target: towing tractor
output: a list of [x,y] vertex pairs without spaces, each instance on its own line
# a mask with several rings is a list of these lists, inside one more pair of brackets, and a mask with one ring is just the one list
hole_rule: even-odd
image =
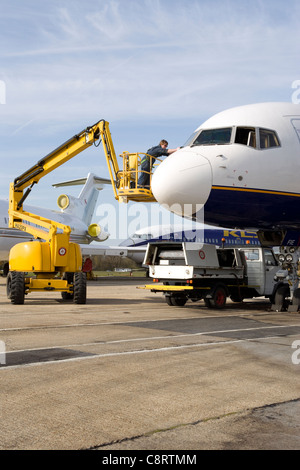
[[[25,295],[33,291],[42,292],[60,291],[63,299],[73,298],[74,302],[80,304],[86,303],[86,277],[82,270],[82,257],[79,245],[70,241],[71,228],[67,225],[24,211],[23,204],[34,186],[38,183],[40,179],[92,145],[99,146],[102,140],[106,160],[115,197],[119,202],[138,201],[151,202],[155,200],[150,189],[138,188],[138,179],[141,172],[140,163],[145,154],[124,152],[120,155],[123,169],[119,167],[109,129],[109,123],[102,119],[92,126],[86,128],[61,145],[19,176],[10,184],[9,203],[9,227],[23,231],[32,235],[35,240],[15,245],[10,251],[9,260],[9,270],[7,278],[7,295],[13,304],[23,304]],[[150,180],[154,166],[158,162],[153,162],[150,172]]]
[[168,305],[173,306],[184,306],[189,298],[193,301],[204,300],[206,307],[219,309],[224,308],[228,297],[235,302],[240,302],[244,299],[264,296],[270,299],[271,303],[278,302],[278,292],[282,286],[287,287],[282,281],[278,281],[275,277],[279,269],[278,261],[272,249],[260,247],[226,248],[218,248],[213,245],[201,244],[193,242],[169,243],[149,243],[146,252],[144,262],[149,268],[149,277],[153,278],[153,284],[142,287],[156,293],[162,292]]

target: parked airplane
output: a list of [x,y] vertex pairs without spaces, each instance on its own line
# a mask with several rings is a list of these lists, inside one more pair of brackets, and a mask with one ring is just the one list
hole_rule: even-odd
[[239,246],[251,244],[259,245],[256,232],[252,231],[246,231],[222,229],[203,227],[198,226],[194,228],[185,228],[180,224],[178,225],[158,225],[145,227],[138,230],[133,234],[128,239],[121,243],[121,246],[141,246],[146,245],[150,242],[155,241],[172,241],[176,242],[180,241],[185,242],[194,242],[214,244],[219,246],[223,243],[227,245],[239,245]]
[[[206,121],[196,130],[181,149],[171,155],[158,166],[152,178],[152,191],[157,201],[170,211],[190,219],[203,221],[201,209],[204,205],[204,220],[206,224],[251,230],[274,231],[294,231],[292,235],[294,245],[299,245],[300,235],[300,188],[299,184],[300,162],[300,105],[289,103],[262,103],[233,108],[217,114]],[[281,243],[286,244],[282,237]]]
[[[98,197],[99,191],[103,189],[103,184],[111,184],[110,180],[98,177],[91,173],[86,178],[55,184],[55,187],[83,184],[84,185],[78,197],[62,194],[58,199],[58,205],[61,210],[57,211],[36,207],[23,205],[27,211],[65,224],[70,226],[72,231],[70,239],[76,243],[87,244],[93,241],[106,241],[109,235],[106,232],[102,231],[99,225],[91,223]],[[0,202],[0,260],[6,262],[8,259],[10,250],[15,244],[33,239],[31,235],[15,229],[8,228],[8,201],[2,200]],[[8,263],[5,264],[4,271],[8,270]]]
[[158,225],[145,227],[138,230],[127,239],[121,242],[119,246],[95,246],[92,244],[88,246],[81,246],[82,254],[87,256],[96,255],[115,255],[128,258],[134,260],[137,264],[142,265],[148,243],[158,241],[183,242],[195,242],[213,244],[219,246],[231,246],[260,245],[256,232],[252,231],[245,231],[203,227],[191,229],[186,229],[180,224],[175,226],[167,225]]

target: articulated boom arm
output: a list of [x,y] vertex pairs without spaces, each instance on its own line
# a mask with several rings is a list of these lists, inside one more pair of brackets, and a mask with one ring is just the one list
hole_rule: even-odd
[[[102,119],[92,126],[88,127],[64,143],[35,164],[35,165],[19,176],[14,181],[10,186],[9,209],[9,227],[13,228],[17,228],[32,234],[36,238],[41,238],[45,239],[45,235],[42,229],[34,228],[34,224],[38,225],[44,228],[53,235],[56,229],[61,229],[65,234],[70,234],[70,228],[66,226],[62,226],[56,222],[49,220],[45,220],[41,223],[42,219],[34,214],[29,214],[23,211],[23,204],[30,192],[33,186],[38,183],[41,178],[65,163],[93,144],[99,147],[101,140],[103,145],[106,160],[115,197],[117,200],[126,202],[129,200],[150,202],[155,200],[150,189],[142,189],[138,188],[138,177],[140,173],[139,168],[141,157],[138,153],[132,154],[125,152],[120,156],[123,158],[123,170],[120,171],[115,152],[109,128],[109,123]],[[49,235],[46,239],[50,239]]]
[[[23,211],[21,216],[22,222],[15,220],[14,223],[14,228],[25,232],[30,233],[36,238],[44,239],[46,241],[50,242],[53,236],[57,234],[58,231],[67,235],[69,235],[71,231],[70,227],[66,225],[62,224],[58,222],[54,222],[49,219],[42,217]],[[15,212],[11,215],[16,218],[19,212]],[[39,227],[35,226],[39,224]]]
[[[33,226],[32,224],[38,225],[46,229],[50,235],[45,237],[48,239],[59,229],[66,233],[70,233],[70,228],[59,223],[44,219],[36,215],[27,213],[23,211],[23,204],[30,192],[34,184],[38,183],[40,179],[95,143],[102,138],[103,145],[113,187],[116,197],[116,190],[113,173],[116,177],[119,171],[116,157],[109,129],[109,125],[105,120],[101,120],[93,126],[87,128],[67,141],[35,164],[35,165],[15,179],[10,186],[9,209],[9,227],[25,231],[32,234],[36,238],[45,238],[44,231]],[[25,222],[22,225],[21,221]],[[22,192],[26,189],[25,193]]]

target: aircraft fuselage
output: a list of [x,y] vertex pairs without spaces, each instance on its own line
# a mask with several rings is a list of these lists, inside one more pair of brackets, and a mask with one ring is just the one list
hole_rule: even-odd
[[234,108],[215,115],[200,126],[191,137],[185,146],[170,156],[157,168],[152,180],[152,188],[154,195],[160,204],[179,215],[203,222],[202,207],[204,207],[204,222],[211,225],[252,229],[300,229],[300,186],[299,182],[300,164],[300,105],[285,103],[265,103]]

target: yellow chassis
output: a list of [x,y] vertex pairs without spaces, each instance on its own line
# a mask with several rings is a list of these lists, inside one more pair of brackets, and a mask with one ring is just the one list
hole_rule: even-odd
[[25,292],[27,293],[35,291],[57,291],[62,292],[73,293],[73,288],[71,284],[69,284],[67,280],[59,279],[42,279],[26,277],[25,280]]

